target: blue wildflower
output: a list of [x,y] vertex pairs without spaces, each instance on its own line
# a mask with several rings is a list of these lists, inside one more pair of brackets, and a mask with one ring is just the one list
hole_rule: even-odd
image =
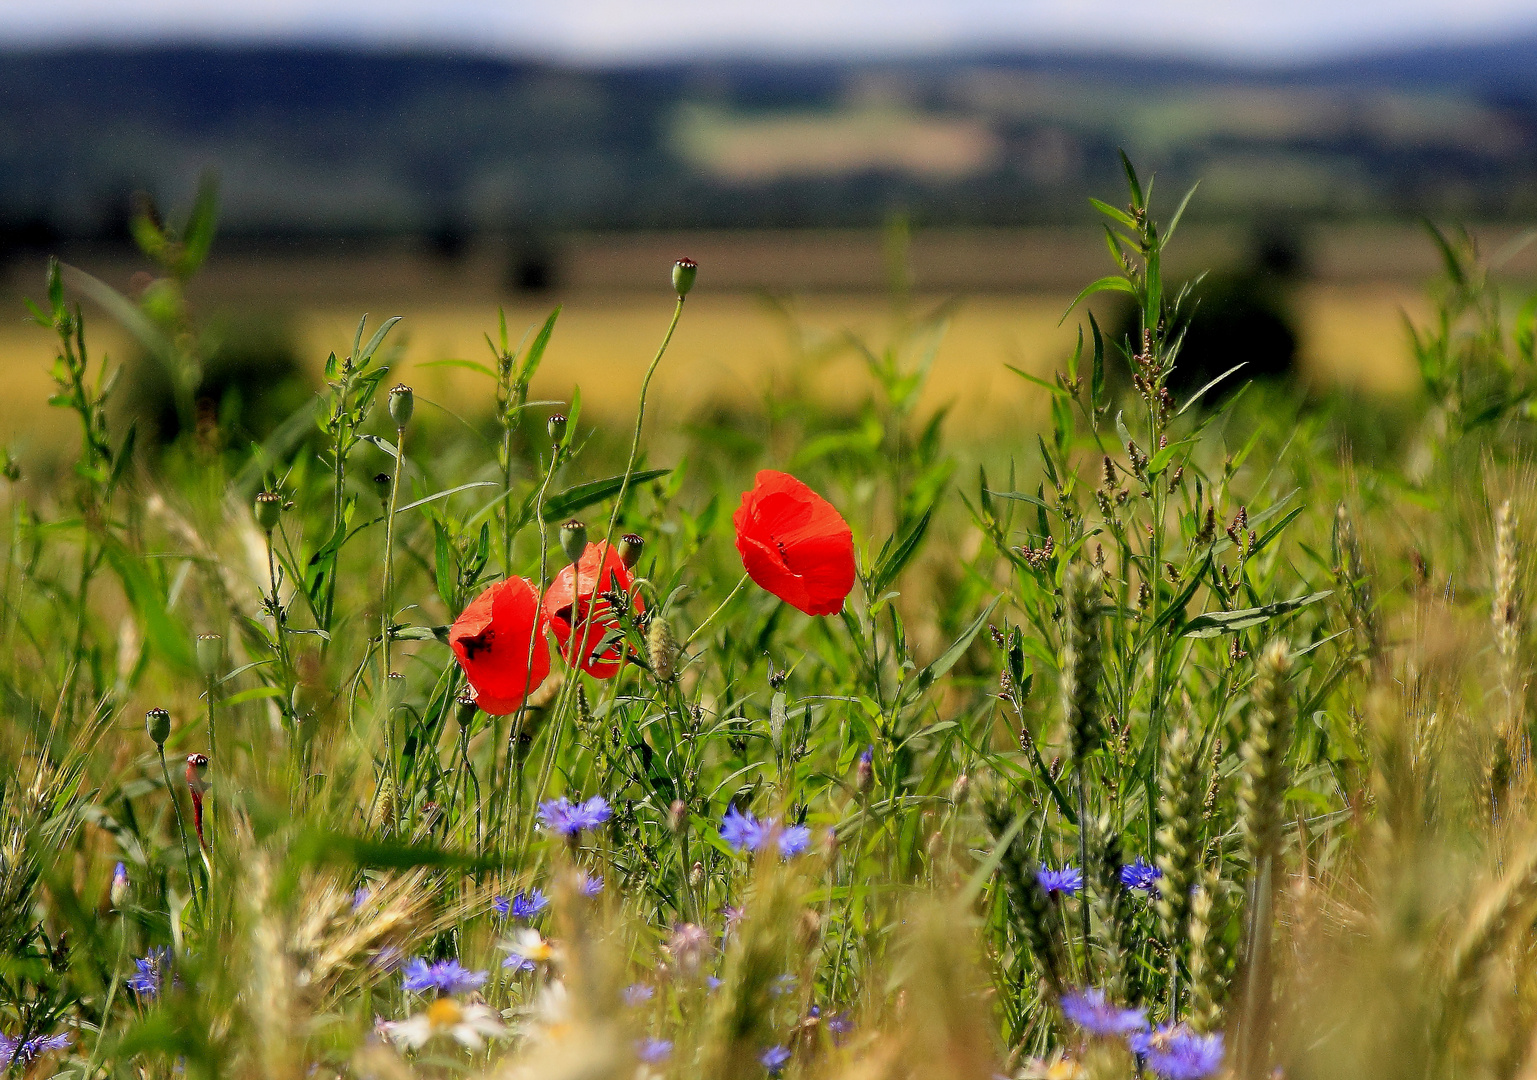
[[780,1074],[791,1058],[791,1052],[784,1046],[774,1046],[766,1049],[759,1055],[759,1061],[768,1071],[771,1076],[776,1076]]
[[1049,895],[1054,894],[1073,895],[1083,888],[1083,874],[1078,868],[1066,866],[1060,870],[1053,870],[1043,864],[1036,876],[1041,888]]
[[1119,873],[1119,880],[1124,887],[1148,893],[1154,892],[1157,888],[1157,882],[1162,876],[1162,871],[1139,856],[1133,863],[1123,865]]
[[854,1024],[847,1010],[834,1014],[825,1021],[825,1027],[831,1034],[835,1045],[841,1046],[853,1030]]
[[773,996],[781,996],[793,992],[796,988],[798,981],[794,974],[781,974],[771,984],[770,991]]
[[606,800],[601,796],[594,796],[581,803],[573,803],[567,797],[562,797],[540,803],[538,813],[539,822],[543,828],[574,839],[581,831],[595,829],[610,818],[611,810]]
[[602,893],[605,883],[602,875],[590,875],[583,873],[579,880],[579,891],[584,897],[594,898]]
[[802,853],[809,847],[811,834],[810,829],[805,826],[787,826],[778,833],[778,844],[782,857],[789,858]]
[[513,897],[510,907],[510,913],[513,918],[522,921],[530,921],[544,910],[549,905],[549,899],[542,890],[536,887],[524,892],[520,892]]
[[705,981],[708,990],[712,992],[716,990],[722,985],[722,981],[719,977],[713,976],[708,976]]
[[729,808],[722,820],[720,835],[727,845],[735,851],[757,851],[768,838],[768,832],[751,812],[744,812],[733,806]]
[[1145,1010],[1119,1007],[1107,1002],[1103,991],[1095,987],[1065,992],[1060,1002],[1063,1013],[1069,1021],[1092,1034],[1104,1036],[1120,1036],[1145,1029],[1147,1025]]
[[635,1046],[636,1056],[642,1062],[648,1064],[658,1064],[670,1057],[673,1049],[673,1042],[664,1039],[650,1037],[636,1041]]
[[370,890],[365,886],[356,889],[352,895],[351,902],[351,908],[354,913],[366,904],[370,896]]
[[53,1036],[28,1038],[25,1042],[0,1034],[0,1065],[29,1064],[46,1051],[68,1048],[72,1041],[72,1035],[66,1032]]
[[457,994],[477,989],[487,980],[488,972],[467,970],[456,960],[445,960],[430,963],[420,957],[407,963],[402,985],[405,990],[419,992],[435,990],[442,994]]
[[1132,1050],[1145,1061],[1147,1068],[1164,1080],[1203,1080],[1217,1072],[1221,1066],[1224,1054],[1223,1035],[1219,1032],[1203,1035],[1194,1032],[1184,1025],[1175,1026],[1163,1025],[1153,1032],[1139,1032],[1130,1036],[1129,1043]]
[[655,991],[652,986],[642,983],[636,983],[623,988],[622,997],[625,1004],[631,1007],[637,1007],[649,1001],[654,997]]
[[510,901],[507,897],[500,895],[494,895],[492,899],[492,906],[498,915],[504,918],[507,917],[510,911]]
[[149,1000],[158,997],[163,985],[164,969],[169,959],[169,949],[165,947],[152,947],[146,956],[135,960],[136,971],[125,980],[125,985],[142,998]]
[[124,863],[116,862],[109,890],[109,898],[113,907],[120,910],[128,898],[130,887],[130,880]]

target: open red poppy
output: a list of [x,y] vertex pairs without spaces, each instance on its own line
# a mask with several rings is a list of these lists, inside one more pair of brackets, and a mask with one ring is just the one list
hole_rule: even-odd
[[589,543],[576,565],[567,564],[544,592],[543,613],[559,643],[561,654],[569,666],[579,667],[595,678],[611,678],[617,673],[623,653],[618,617],[604,594],[617,591],[628,595],[635,611],[643,611],[646,605],[635,591],[633,576],[616,551],[604,543]]
[[835,508],[795,477],[771,469],[758,472],[753,489],[745,493],[734,517],[738,546],[747,573],[760,587],[809,615],[830,615],[839,612],[857,577],[851,529]]
[[537,590],[529,580],[516,576],[489,586],[467,606],[449,630],[449,643],[477,697],[477,705],[489,715],[508,715],[522,706],[530,690],[541,685],[551,668],[549,651],[541,625]]

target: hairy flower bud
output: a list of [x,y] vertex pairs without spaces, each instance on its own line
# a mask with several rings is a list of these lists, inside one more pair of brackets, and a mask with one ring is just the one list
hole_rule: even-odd
[[667,817],[668,828],[674,835],[679,835],[687,829],[688,823],[688,812],[686,803],[682,799],[677,799],[670,804]]
[[263,491],[257,494],[254,501],[254,515],[259,527],[269,533],[275,529],[279,521],[283,504],[282,496],[272,492]]
[[397,429],[404,429],[408,424],[414,411],[414,393],[411,387],[402,384],[398,384],[389,391],[388,406],[389,413]]
[[129,895],[130,884],[126,868],[122,862],[118,862],[115,867],[109,891],[110,904],[114,909],[121,910]]
[[698,272],[697,262],[686,257],[677,260],[672,270],[672,282],[674,289],[680,298],[686,296],[693,286]]
[[153,708],[146,713],[145,720],[146,732],[154,743],[159,747],[163,746],[170,733],[170,714],[163,708]]
[[621,536],[617,549],[622,564],[628,569],[631,569],[639,562],[645,543],[644,537],[634,533],[627,533]]
[[577,563],[581,558],[587,546],[587,529],[584,523],[575,519],[569,519],[560,526],[560,545],[570,563]]
[[861,794],[867,793],[873,784],[873,748],[867,747],[860,755],[857,762],[855,772],[855,788]]
[[676,675],[677,647],[666,618],[658,614],[652,618],[647,635],[647,649],[652,670],[658,682],[666,684],[672,682]]

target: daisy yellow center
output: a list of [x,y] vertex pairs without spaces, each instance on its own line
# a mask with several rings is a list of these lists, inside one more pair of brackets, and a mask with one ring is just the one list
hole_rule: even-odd
[[448,1028],[459,1024],[463,1018],[463,1009],[455,999],[448,997],[439,997],[426,1010],[427,1019],[433,1028]]

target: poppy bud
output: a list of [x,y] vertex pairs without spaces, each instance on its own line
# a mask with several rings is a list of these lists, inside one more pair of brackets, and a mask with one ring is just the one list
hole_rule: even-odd
[[163,746],[170,733],[170,715],[165,709],[155,708],[147,712],[145,718],[146,732],[154,743],[159,747]]
[[547,423],[547,431],[552,442],[558,444],[563,440],[567,424],[567,417],[559,412],[550,416]]
[[688,814],[687,807],[683,800],[679,799],[673,801],[669,807],[667,819],[669,830],[677,836],[686,830],[688,823]]
[[255,495],[254,515],[260,528],[269,533],[273,531],[278,524],[282,509],[283,501],[281,496],[275,493],[264,491]]
[[618,554],[623,565],[628,569],[632,569],[638,562],[643,550],[645,542],[643,537],[634,533],[627,533],[621,536],[617,549]]
[[391,417],[398,429],[403,429],[408,425],[414,410],[414,393],[411,387],[399,383],[389,391],[388,408]]
[[118,862],[115,867],[111,883],[109,894],[111,905],[115,909],[121,910],[129,895],[130,883],[125,866],[122,862]]
[[206,634],[197,636],[195,651],[198,667],[205,676],[211,678],[221,671],[223,656],[223,638],[216,634]]
[[584,523],[575,519],[569,519],[560,526],[560,543],[569,563],[577,563],[581,558],[587,546],[587,530]]
[[186,781],[189,788],[193,793],[200,796],[208,790],[207,776],[210,762],[208,756],[200,753],[189,754],[186,760]]
[[694,284],[698,271],[697,263],[692,259],[685,257],[676,261],[672,271],[672,284],[680,299],[688,294]]

